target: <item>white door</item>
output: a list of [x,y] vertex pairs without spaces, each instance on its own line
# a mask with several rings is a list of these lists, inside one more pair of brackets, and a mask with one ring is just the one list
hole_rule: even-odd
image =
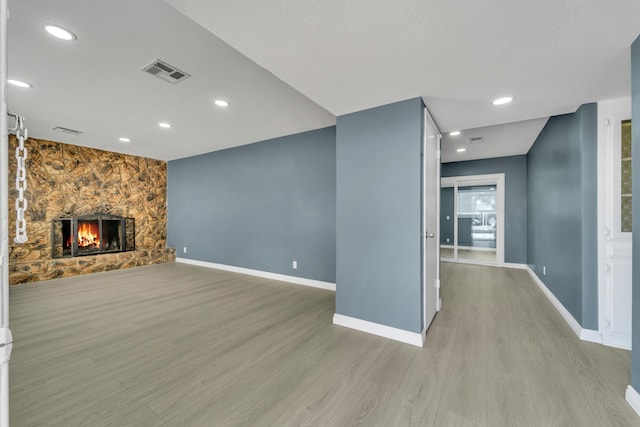
[[12,340],[9,328],[9,245],[8,241],[9,237],[9,192],[8,172],[9,168],[6,155],[8,151],[7,130],[7,94],[6,90],[7,72],[7,0],[0,0],[0,154],[0,203],[0,427],[9,427],[9,358],[11,354]]
[[431,116],[425,107],[425,121],[423,148],[423,228],[423,269],[423,296],[424,318],[424,330],[426,331],[441,305],[439,291],[440,284],[439,275],[439,207],[440,185],[440,140],[441,136]]
[[599,331],[602,337],[603,344],[631,350],[632,252],[632,240],[630,211],[631,199],[630,194],[631,166],[630,137],[631,99],[627,97],[598,102],[598,245]]
[[2,153],[0,157],[0,427],[9,427],[8,404],[8,393],[9,389],[8,376],[9,370],[8,366],[12,345],[11,331],[9,330],[8,303],[8,223],[8,163],[6,154],[8,153],[7,111],[6,94],[7,64],[7,0],[0,0],[0,153]]

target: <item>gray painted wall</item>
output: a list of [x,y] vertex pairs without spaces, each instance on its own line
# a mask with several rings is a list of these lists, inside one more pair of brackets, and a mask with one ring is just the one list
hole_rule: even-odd
[[441,195],[440,228],[440,243],[444,245],[454,245],[454,187],[446,187],[441,189]]
[[632,295],[632,329],[631,384],[637,392],[640,392],[640,219],[640,93],[640,38],[639,36],[631,46],[631,66],[632,106],[632,195],[633,233],[633,263],[632,280],[633,284]]
[[575,112],[580,134],[581,172],[582,184],[581,189],[582,231],[582,326],[587,329],[598,330],[598,294],[597,211],[597,103],[592,103],[584,105]]
[[[597,295],[597,279],[596,208],[597,175],[596,158],[597,136],[596,132],[597,104],[584,104],[575,113],[551,117],[527,155],[528,211],[527,253],[529,265],[550,290],[579,323],[585,328],[598,330]],[[546,276],[542,271],[546,265]]]
[[527,163],[526,156],[511,156],[506,157],[441,164],[441,176],[445,177],[505,173],[505,262],[527,264]]
[[[331,127],[168,162],[168,245],[176,248],[179,257],[331,282],[335,282],[336,214],[336,128]],[[298,270],[292,268],[292,260],[298,260]],[[186,245],[187,253],[182,252]]]
[[423,109],[422,100],[418,98],[337,117],[337,252],[336,313],[417,333],[422,330],[421,275],[421,160]]

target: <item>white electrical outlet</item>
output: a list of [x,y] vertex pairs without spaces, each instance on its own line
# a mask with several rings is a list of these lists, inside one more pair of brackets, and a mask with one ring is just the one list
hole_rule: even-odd
[[295,260],[293,260],[292,264],[292,268],[295,269],[297,269],[298,265],[297,266],[297,261]]
[[546,266],[543,266],[542,271],[543,269],[543,275],[546,275]]
[[187,247],[185,247],[187,246],[183,247],[183,253],[187,253]]

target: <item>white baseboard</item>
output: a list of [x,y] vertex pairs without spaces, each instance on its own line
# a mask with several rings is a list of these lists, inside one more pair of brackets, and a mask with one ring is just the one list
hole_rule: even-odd
[[333,319],[333,323],[336,325],[342,326],[361,331],[409,344],[420,347],[423,347],[424,339],[426,332],[420,333],[411,332],[355,318],[335,313]]
[[602,334],[598,331],[583,329],[579,323],[547,287],[532,269],[527,264],[526,268],[535,282],[571,328],[579,339],[586,341],[602,344]]
[[[497,250],[496,248],[492,248],[475,246],[458,246],[458,249],[462,250],[477,251],[487,251],[496,252]],[[441,249],[455,249],[455,246],[452,245],[442,244],[440,246]]]
[[579,336],[580,339],[584,341],[596,343],[601,344],[603,344],[603,341],[602,334],[598,331],[582,328],[581,327],[581,332]]
[[502,266],[506,268],[521,269],[527,270],[529,268],[527,264],[513,263],[509,263],[505,262]]
[[495,248],[486,247],[478,246],[458,246],[459,251],[460,250],[477,251],[491,252],[495,252],[498,250]]
[[640,394],[630,385],[628,385],[626,390],[625,397],[626,400],[635,412],[639,415],[640,415]]
[[255,276],[270,279],[323,289],[334,291],[336,290],[336,284],[334,283],[286,275],[256,270],[240,267],[202,261],[176,257],[176,262],[216,269],[228,271]]
[[496,261],[487,261],[475,259],[453,258],[441,258],[441,261],[446,262],[450,262],[462,264],[466,264],[486,266],[495,267],[499,267],[503,266]]
[[614,333],[610,331],[604,331],[602,335],[603,344],[612,347],[628,350],[632,350],[631,342],[631,338],[630,334],[626,334]]

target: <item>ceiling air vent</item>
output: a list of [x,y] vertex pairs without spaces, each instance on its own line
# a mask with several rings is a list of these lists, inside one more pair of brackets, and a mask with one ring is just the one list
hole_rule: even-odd
[[58,132],[74,135],[79,135],[83,133],[84,132],[80,131],[63,127],[55,127],[51,130]]
[[480,137],[471,137],[470,140],[470,144],[476,144],[483,143],[483,137],[479,136]]
[[174,84],[182,81],[190,77],[190,75],[174,67],[159,59],[156,59],[142,69],[144,71],[158,78],[170,83]]

